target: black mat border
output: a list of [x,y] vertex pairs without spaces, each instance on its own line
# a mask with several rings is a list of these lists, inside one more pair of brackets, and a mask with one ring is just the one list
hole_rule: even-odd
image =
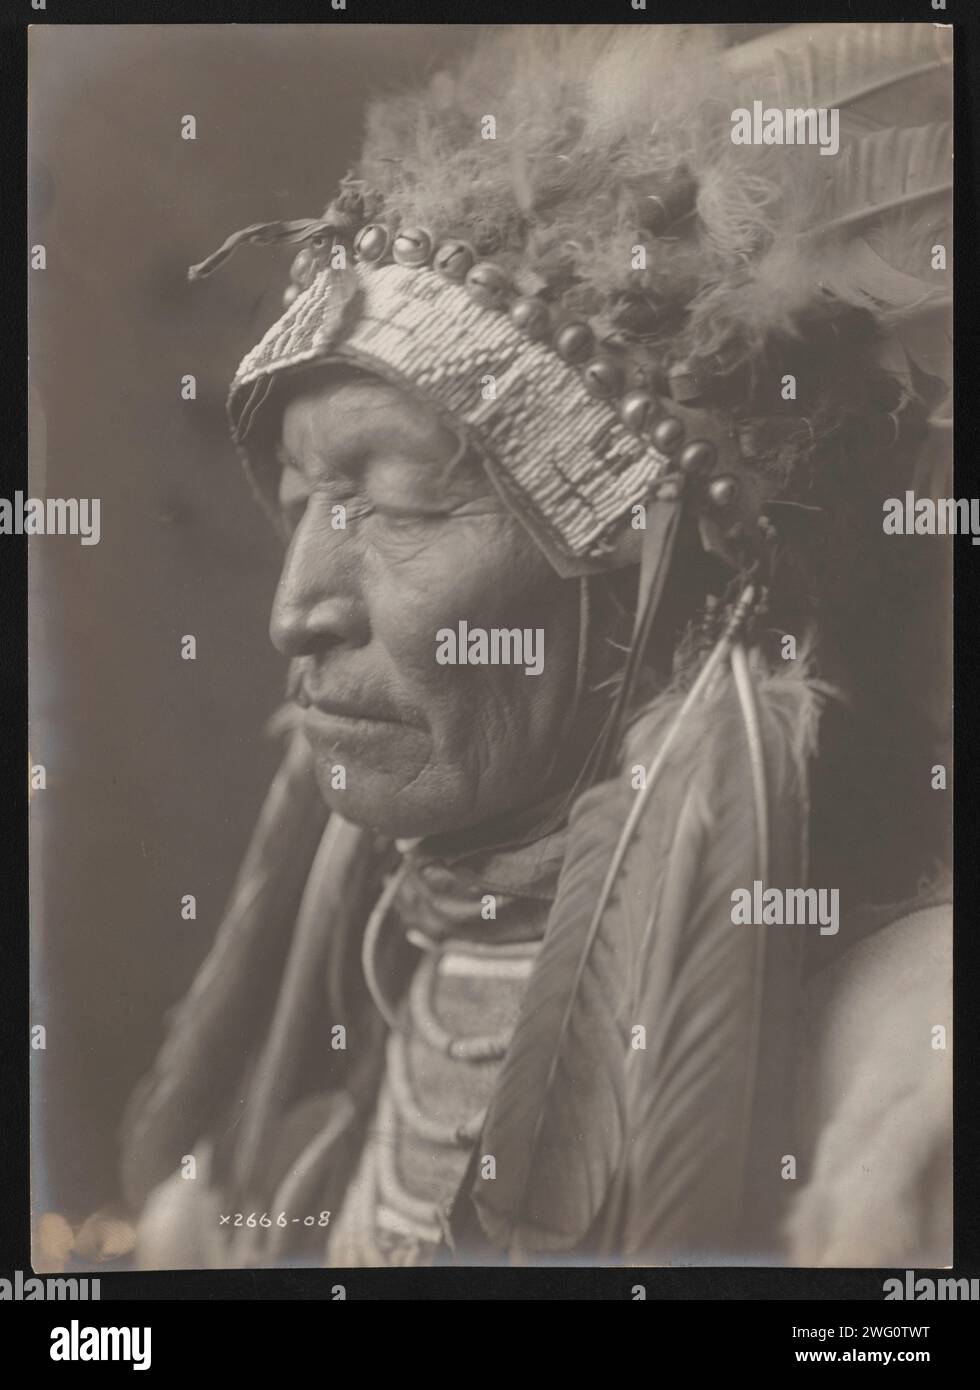
[[[631,1300],[633,1284],[645,1284],[648,1301],[880,1301],[885,1270],[655,1269],[537,1268],[352,1271],[290,1270],[103,1274],[102,1289],[106,1315],[118,1301],[330,1301],[336,1284],[344,1284],[347,1300]],[[49,0],[45,12],[31,10],[30,0],[5,0],[0,21],[0,126],[3,169],[0,233],[3,350],[0,360],[0,496],[26,486],[26,179],[27,25],[58,23],[452,23],[461,20],[460,5],[417,0],[410,5],[349,0],[347,11],[334,14],[324,0]],[[876,3],[769,4],[649,0],[647,13],[633,11],[626,0],[597,5],[567,3],[536,10],[532,5],[469,0],[465,23],[670,22],[778,23],[877,20],[951,23],[956,31],[956,235],[961,252],[956,269],[956,495],[976,495],[980,486],[980,394],[974,380],[980,349],[978,278],[970,247],[977,246],[980,14],[974,0],[948,0],[946,12],[934,12],[927,0],[880,0]],[[3,949],[0,955],[0,1276],[29,1268],[27,921],[26,539],[3,537],[0,546],[0,767],[4,779],[0,844]],[[966,541],[955,542],[956,728],[955,828],[957,920],[955,959],[956,1246],[952,1278],[980,1275],[977,1024],[980,878],[975,783],[980,765],[977,635],[979,553]],[[883,1321],[910,1315],[908,1304],[882,1304],[875,1317]],[[930,1318],[972,1311],[929,1303]]]

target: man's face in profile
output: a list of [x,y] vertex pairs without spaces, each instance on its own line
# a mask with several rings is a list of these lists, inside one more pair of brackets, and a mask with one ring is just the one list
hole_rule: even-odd
[[[459,461],[459,441],[426,405],[382,380],[320,380],[291,397],[283,413],[279,502],[291,533],[269,627],[274,645],[291,659],[291,692],[304,708],[303,729],[315,756],[318,781],[326,802],[347,818],[391,835],[409,837],[462,829],[530,804],[569,781],[576,771],[561,754],[576,683],[579,630],[578,583],[561,580],[499,498],[481,466],[470,457]],[[436,659],[439,629],[456,629],[461,619],[473,627],[543,630],[542,673],[529,675],[522,664],[442,665]]]

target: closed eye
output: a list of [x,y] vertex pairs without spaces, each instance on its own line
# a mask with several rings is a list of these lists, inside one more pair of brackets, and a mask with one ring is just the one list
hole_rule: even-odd
[[445,521],[451,513],[444,511],[412,509],[406,509],[375,503],[371,510],[388,523],[394,525],[418,523],[433,523]]
[[335,509],[343,508],[344,520],[369,514],[373,509],[369,502],[357,490],[350,478],[342,476],[328,480],[320,480],[311,485],[305,473],[290,461],[284,459],[280,476],[277,500],[280,512],[291,531],[295,530],[302,519],[311,496],[321,496]]

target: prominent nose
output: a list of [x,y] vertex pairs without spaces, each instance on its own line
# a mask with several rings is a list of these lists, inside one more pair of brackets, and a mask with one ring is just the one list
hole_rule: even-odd
[[272,609],[270,624],[271,641],[279,651],[290,658],[322,652],[324,647],[343,644],[362,645],[368,641],[369,623],[362,594],[356,542],[346,531],[332,529],[330,507],[321,509],[312,498],[294,533],[285,558]]

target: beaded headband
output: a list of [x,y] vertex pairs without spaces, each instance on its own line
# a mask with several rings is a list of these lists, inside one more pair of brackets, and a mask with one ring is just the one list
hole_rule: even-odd
[[[245,444],[255,415],[277,377],[305,366],[344,362],[370,370],[434,404],[476,447],[495,485],[562,574],[575,575],[635,561],[639,538],[628,526],[631,509],[662,491],[677,496],[681,476],[707,476],[735,446],[708,414],[672,403],[669,410],[647,385],[641,361],[630,356],[625,344],[598,342],[586,320],[558,313],[541,297],[523,292],[494,261],[479,261],[467,243],[451,238],[435,244],[426,230],[409,227],[392,236],[382,223],[366,223],[352,236],[328,212],[320,222],[265,224],[240,232],[191,274],[193,279],[208,273],[243,240],[308,240],[294,262],[285,312],[241,362],[232,384],[228,407],[234,435],[255,478],[261,465]],[[734,500],[734,480],[724,475],[710,484],[705,495],[715,511],[724,512]],[[335,269],[329,264],[342,247],[344,263],[352,240],[354,267]]]

